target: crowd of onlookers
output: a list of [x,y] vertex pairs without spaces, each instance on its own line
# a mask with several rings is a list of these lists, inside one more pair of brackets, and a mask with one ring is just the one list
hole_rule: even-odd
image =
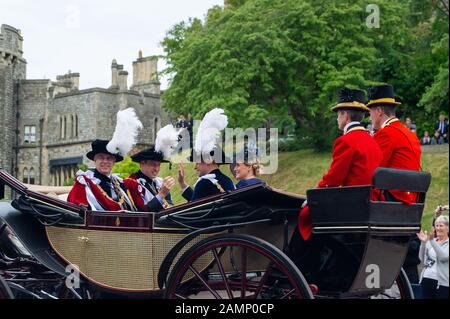
[[[440,115],[438,121],[434,127],[434,131],[431,136],[429,131],[424,131],[423,135],[420,139],[420,145],[435,145],[448,143],[448,136],[449,124],[448,120],[446,120],[444,115]],[[416,125],[412,121],[408,116],[405,120],[405,126],[412,131],[417,133]]]

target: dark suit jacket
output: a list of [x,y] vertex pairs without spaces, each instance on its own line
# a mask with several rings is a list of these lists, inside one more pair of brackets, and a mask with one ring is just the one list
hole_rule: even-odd
[[[447,134],[448,136],[448,123],[445,121],[444,120],[443,129],[440,133],[440,136],[444,135],[442,134]],[[435,126],[435,131],[437,131],[440,127],[440,122],[438,122]]]
[[[213,184],[210,180],[204,179],[199,180],[193,190],[190,186],[181,194],[185,199],[189,201],[193,201],[202,198],[218,194],[221,192],[217,186]],[[230,191],[235,189],[234,185],[230,178],[224,174],[217,168],[208,174],[215,174],[218,183],[224,191]]]

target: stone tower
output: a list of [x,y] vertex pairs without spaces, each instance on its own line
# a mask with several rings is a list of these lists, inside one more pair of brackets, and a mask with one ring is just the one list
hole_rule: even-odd
[[19,81],[26,78],[26,61],[22,58],[23,53],[22,48],[23,39],[19,30],[8,25],[2,24],[0,31],[0,137],[0,167],[17,176],[17,169],[15,165],[18,154],[18,148],[12,146],[16,146],[18,133],[17,120],[19,116],[18,101],[18,91]]

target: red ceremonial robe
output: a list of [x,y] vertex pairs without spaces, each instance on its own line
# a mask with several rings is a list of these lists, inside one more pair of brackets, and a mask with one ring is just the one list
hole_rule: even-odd
[[[78,173],[73,186],[68,196],[68,202],[89,207],[91,210],[98,211],[104,210],[105,211],[117,211],[124,210],[120,202],[118,202],[109,197],[98,184],[95,180],[91,171]],[[127,179],[122,181],[120,178],[119,181],[123,183],[127,191],[126,198],[136,209],[145,211],[145,206],[140,196],[136,195],[140,186],[136,181]]]
[[[357,126],[352,128],[343,135],[335,140],[332,156],[332,162],[329,171],[322,177],[316,188],[347,186],[366,185],[372,185],[372,175],[381,162],[382,154],[377,144],[367,131],[361,126]],[[301,211],[298,221],[299,230],[304,240],[308,239],[312,232],[312,227],[309,212],[309,207],[305,206]]]

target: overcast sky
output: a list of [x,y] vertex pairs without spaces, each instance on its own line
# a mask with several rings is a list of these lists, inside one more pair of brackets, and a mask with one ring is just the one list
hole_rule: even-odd
[[[114,58],[129,72],[128,85],[132,84],[132,62],[137,58],[139,50],[143,50],[144,56],[162,54],[163,50],[159,44],[173,25],[190,17],[204,18],[208,9],[216,5],[223,6],[223,0],[57,0],[18,0],[12,1],[0,0],[0,24],[8,24],[20,30],[24,39],[23,47],[24,57],[27,61],[27,79],[47,78],[56,81],[56,75],[64,74],[70,71],[80,73],[80,88],[102,87],[106,88],[111,85],[111,63]],[[159,71],[165,66],[161,60],[158,64]],[[162,79],[162,90],[167,86],[167,81]]]

